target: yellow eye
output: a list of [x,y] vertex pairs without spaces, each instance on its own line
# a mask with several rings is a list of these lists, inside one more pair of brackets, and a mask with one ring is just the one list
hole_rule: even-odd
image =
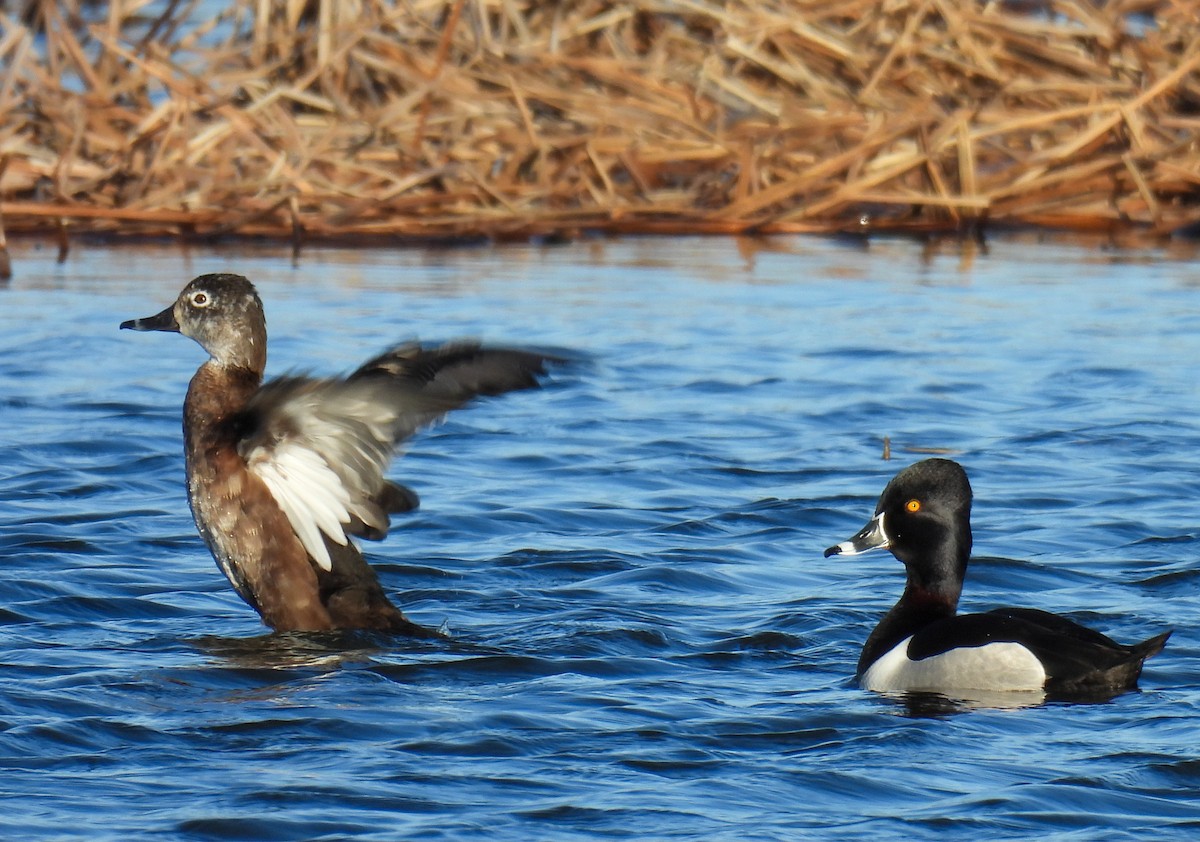
[[910,512],[916,512],[920,511],[921,507],[921,503],[919,500],[914,498],[909,500],[905,505],[906,510]]

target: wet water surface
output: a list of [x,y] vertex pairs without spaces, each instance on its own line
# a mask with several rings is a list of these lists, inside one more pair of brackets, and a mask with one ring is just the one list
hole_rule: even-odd
[[[281,250],[77,247],[64,266],[28,243],[15,248],[16,277],[0,291],[0,659],[0,834],[22,838],[346,839],[685,839],[908,838],[1189,839],[1200,833],[1198,578],[1200,279],[1191,255],[1011,238],[975,254],[908,241],[662,239],[445,250],[307,251],[296,268]],[[204,352],[180,335],[118,332],[119,321],[160,311],[194,274],[241,271],[260,287],[272,339],[268,372],[343,373],[394,341],[474,336],[497,343],[573,348],[589,358],[541,390],[481,402],[416,437],[391,474],[420,492],[423,506],[368,552],[390,593],[413,620],[449,631],[451,641],[416,642],[365,635],[271,635],[225,582],[194,531],[184,493],[179,415],[186,384]],[[822,550],[860,527],[891,474],[931,452],[947,452],[966,466],[975,488],[975,552],[962,609],[1018,604],[1061,612],[1128,642],[1174,627],[1168,649],[1148,663],[1141,690],[1098,705],[996,703],[976,708],[889,699],[858,690],[852,678],[861,643],[902,589],[902,567],[887,553],[824,560]]]

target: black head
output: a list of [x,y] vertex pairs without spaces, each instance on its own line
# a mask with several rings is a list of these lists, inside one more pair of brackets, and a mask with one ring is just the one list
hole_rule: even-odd
[[879,500],[874,518],[858,533],[847,541],[827,549],[824,555],[854,555],[876,548],[888,548],[906,567],[910,583],[928,591],[953,590],[956,601],[971,549],[970,515],[972,492],[966,473],[956,462],[945,459],[928,459],[905,468],[889,482]]
[[126,321],[119,326],[123,329],[178,332],[195,340],[220,364],[242,366],[261,372],[266,361],[266,339],[265,318],[261,301],[253,285],[244,277],[236,274],[220,273],[199,276],[189,283],[180,294],[174,304],[154,316]]

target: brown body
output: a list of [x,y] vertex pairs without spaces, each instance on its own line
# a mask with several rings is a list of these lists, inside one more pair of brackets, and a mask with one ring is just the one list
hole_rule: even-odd
[[221,569],[244,600],[258,611],[265,623],[278,631],[369,629],[420,635],[434,634],[406,619],[388,598],[351,536],[376,541],[386,536],[390,515],[416,507],[416,494],[386,480],[383,473],[398,443],[419,428],[474,397],[535,386],[548,356],[510,349],[484,349],[469,342],[429,349],[413,344],[397,346],[365,364],[345,381],[289,377],[262,384],[266,360],[266,331],[261,302],[251,283],[239,275],[201,275],[186,287],[172,307],[152,317],[124,322],[123,329],[179,331],[199,342],[211,355],[191,379],[183,411],[188,497],[197,528]]

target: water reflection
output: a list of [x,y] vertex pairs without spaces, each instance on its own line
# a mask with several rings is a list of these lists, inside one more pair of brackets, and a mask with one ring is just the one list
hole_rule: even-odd
[[1046,693],[1038,691],[963,691],[950,695],[926,691],[910,691],[897,694],[881,694],[903,707],[905,715],[916,717],[939,717],[981,710],[1018,710],[1042,705],[1048,701]]
[[287,632],[266,634],[247,638],[231,638],[207,636],[194,639],[194,645],[208,656],[229,666],[247,669],[316,669],[325,670],[336,669],[346,665],[369,663],[373,655],[392,650],[401,642],[417,650],[430,649],[418,639],[399,641],[392,636],[356,631],[337,631],[320,633]]
[[1102,705],[1129,693],[1137,694],[1144,691],[1137,688],[1129,690],[1100,690],[1048,693],[1041,691],[984,691],[980,690],[956,691],[953,695],[926,691],[912,691],[894,694],[879,694],[904,708],[905,715],[916,717],[936,717],[985,710],[1018,710],[1046,705]]

